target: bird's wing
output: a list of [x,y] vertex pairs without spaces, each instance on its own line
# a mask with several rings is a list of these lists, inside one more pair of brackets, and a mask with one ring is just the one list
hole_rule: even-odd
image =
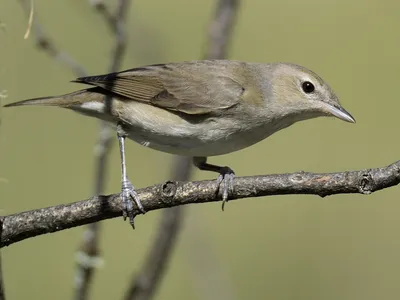
[[105,75],[78,78],[76,82],[89,84],[103,88],[121,96],[129,100],[145,102],[165,109],[183,112],[189,114],[204,114],[217,110],[231,107],[239,103],[244,90],[244,88],[239,79],[233,76],[229,63],[222,61],[197,61],[193,62],[153,65]]

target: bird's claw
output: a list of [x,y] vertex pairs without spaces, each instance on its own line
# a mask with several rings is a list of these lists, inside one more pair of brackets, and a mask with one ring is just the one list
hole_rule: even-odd
[[235,174],[233,170],[228,167],[223,167],[220,174],[217,179],[218,187],[218,192],[222,191],[222,211],[224,211],[225,204],[233,193],[234,186],[233,181],[235,177]]
[[121,195],[122,203],[122,207],[123,217],[125,221],[128,216],[131,225],[134,229],[134,218],[135,216],[133,207],[133,203],[132,198],[135,202],[135,203],[140,211],[144,214],[146,212],[140,200],[140,198],[131,182],[128,180],[122,182],[122,188]]

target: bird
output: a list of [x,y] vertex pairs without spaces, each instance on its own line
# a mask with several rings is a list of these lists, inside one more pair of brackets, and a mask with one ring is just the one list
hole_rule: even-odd
[[[141,213],[146,212],[135,189],[128,177],[126,169],[125,139],[128,138],[142,145],[159,151],[177,155],[192,157],[194,165],[199,169],[218,173],[218,188],[224,205],[233,191],[235,173],[230,167],[209,164],[206,157],[221,155],[237,151],[250,146],[297,122],[323,116],[334,117],[347,122],[355,123],[354,117],[342,107],[336,94],[322,78],[312,71],[297,64],[280,62],[274,63],[258,63],[233,60],[196,60],[149,65],[107,74],[77,78],[71,82],[88,85],[83,89],[63,95],[29,99],[5,105],[5,107],[32,105],[45,105],[66,108],[90,117],[94,117],[111,123],[116,130],[121,158],[121,193],[123,217],[134,226],[134,202]],[[107,96],[111,101],[106,101]]]

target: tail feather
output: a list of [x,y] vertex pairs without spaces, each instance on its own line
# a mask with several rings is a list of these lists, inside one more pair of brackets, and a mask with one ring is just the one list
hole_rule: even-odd
[[4,105],[4,107],[10,107],[28,105],[38,105],[57,106],[62,106],[62,96],[49,96],[51,97],[34,98],[20,101]]
[[67,108],[73,106],[80,105],[86,102],[102,102],[104,93],[104,90],[97,88],[90,88],[86,89],[59,96],[42,97],[29,99],[16,102],[4,105],[4,107],[9,107],[29,105],[57,106]]

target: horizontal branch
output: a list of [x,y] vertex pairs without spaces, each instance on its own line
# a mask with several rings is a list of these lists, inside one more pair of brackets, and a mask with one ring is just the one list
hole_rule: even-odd
[[[243,177],[235,178],[232,200],[253,197],[292,194],[309,194],[318,195],[322,197],[335,194],[354,193],[367,194],[396,185],[400,183],[400,160],[386,167],[339,173],[320,173],[322,174],[303,172],[284,174]],[[24,212],[2,217],[0,221],[2,225],[0,248],[28,238],[47,233],[54,232],[102,220],[121,216],[121,202],[118,193],[113,195],[93,197],[82,201]],[[217,185],[216,179],[211,181],[181,182],[168,182],[137,190],[146,211],[150,211],[187,204],[212,202],[220,200],[220,195],[216,195]],[[135,214],[141,214],[137,210]]]

